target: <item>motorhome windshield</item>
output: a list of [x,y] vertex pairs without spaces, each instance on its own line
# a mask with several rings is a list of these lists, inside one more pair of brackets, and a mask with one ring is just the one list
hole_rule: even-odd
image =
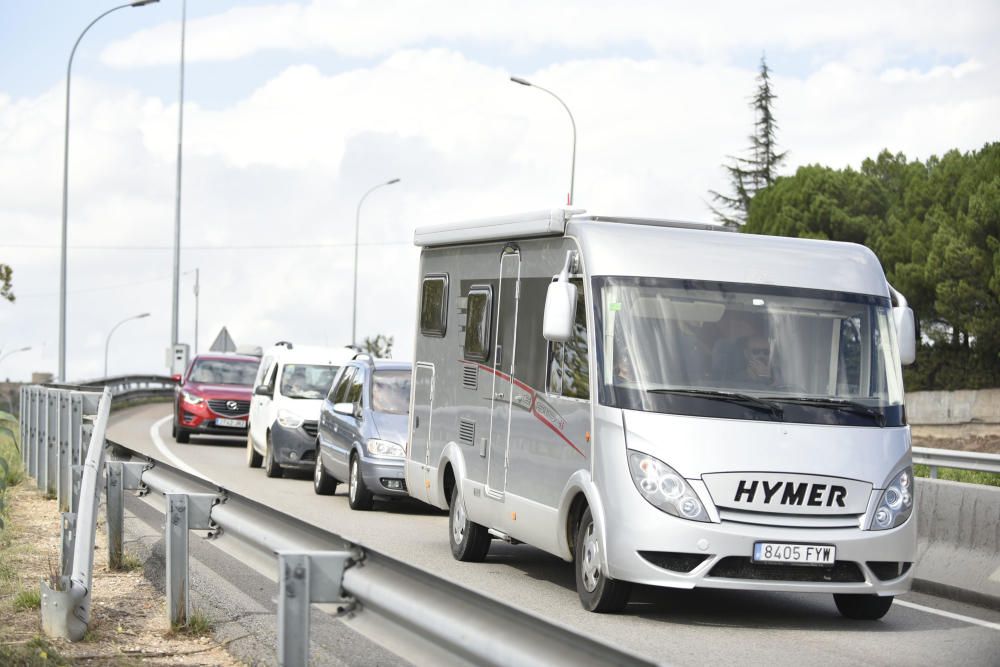
[[830,291],[742,284],[627,277],[595,277],[594,286],[601,403],[625,409],[715,417],[866,426],[904,425],[902,380],[890,303],[887,298]]

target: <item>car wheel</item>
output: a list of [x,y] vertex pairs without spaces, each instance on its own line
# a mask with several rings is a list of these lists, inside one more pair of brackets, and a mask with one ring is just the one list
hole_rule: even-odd
[[454,559],[465,562],[482,562],[488,554],[492,540],[487,528],[469,520],[463,501],[459,492],[459,486],[456,482],[451,495],[449,518],[449,532],[451,549]]
[[337,481],[327,473],[322,463],[319,444],[317,445],[313,479],[314,485],[314,492],[318,495],[332,495],[336,492]]
[[249,468],[260,468],[262,464],[263,458],[254,448],[250,434],[248,432],[246,445],[247,451],[247,463]]
[[265,473],[267,477],[274,478],[278,478],[282,477],[284,471],[280,464],[275,461],[270,431],[266,436],[266,446],[264,458],[265,460]]
[[627,605],[631,590],[630,583],[611,579],[604,574],[601,567],[600,543],[589,506],[584,512],[576,535],[574,564],[577,590],[582,606],[589,611],[601,613],[619,612]]
[[176,442],[182,444],[189,443],[191,434],[190,430],[177,426],[174,435]]
[[366,511],[372,509],[373,501],[373,495],[365,485],[360,469],[360,463],[357,454],[352,454],[350,461],[349,476],[349,502],[351,509]]
[[863,594],[834,594],[835,603],[840,613],[847,618],[859,620],[879,620],[889,611],[893,601],[893,596],[882,596]]

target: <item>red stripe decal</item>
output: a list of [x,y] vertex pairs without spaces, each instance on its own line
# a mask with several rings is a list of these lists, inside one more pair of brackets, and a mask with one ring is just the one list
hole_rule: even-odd
[[480,363],[472,362],[465,360],[459,360],[460,363],[476,365],[480,369],[492,374],[506,381],[511,382],[531,395],[531,400],[529,411],[533,416],[549,428],[567,444],[578,453],[586,459],[586,456],[572,441],[567,438],[561,430],[545,417],[536,410],[537,396],[537,392],[525,383],[502,372]]

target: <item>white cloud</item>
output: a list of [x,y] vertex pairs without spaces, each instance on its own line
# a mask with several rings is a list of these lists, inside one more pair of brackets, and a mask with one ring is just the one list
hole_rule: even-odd
[[[712,60],[736,52],[824,47],[843,53],[863,50],[866,62],[874,66],[871,55],[883,57],[902,48],[919,53],[947,53],[973,48],[997,50],[995,32],[1000,10],[993,0],[981,0],[957,5],[923,0],[919,2],[875,3],[856,0],[823,6],[786,0],[766,5],[735,1],[688,4],[681,11],[676,4],[653,1],[567,3],[554,0],[513,0],[495,3],[470,3],[457,0],[315,0],[311,2],[240,7],[188,21],[188,57],[191,62],[232,61],[260,51],[325,49],[350,57],[378,57],[405,48],[472,42],[520,53],[552,48],[582,51],[632,44],[658,53]],[[110,44],[101,55],[105,64],[128,68],[177,62],[180,22],[168,22]]]
[[[233,10],[238,20],[192,22],[192,45],[214,43],[201,59],[239,58],[261,45],[276,48],[335,44],[346,53],[386,53],[371,65],[329,75],[307,59],[268,78],[242,99],[208,105],[191,96],[185,114],[183,245],[314,246],[296,249],[184,250],[183,270],[201,267],[202,287],[200,342],[204,348],[224,324],[238,342],[267,344],[279,339],[343,345],[349,336],[353,225],[358,196],[375,183],[398,175],[403,182],[369,197],[362,212],[360,334],[393,334],[401,357],[412,351],[417,252],[409,243],[415,225],[541,208],[563,203],[569,179],[570,130],[564,110],[543,92],[513,85],[502,68],[456,50],[425,45],[434,39],[472,39],[474,25],[459,11],[448,17],[438,4],[382,6],[320,4]],[[527,48],[644,38],[663,54],[642,59],[580,55],[523,75],[558,92],[573,110],[579,131],[575,201],[593,212],[705,220],[707,190],[726,188],[720,163],[743,147],[753,119],[745,103],[754,86],[752,71],[679,53],[678,44],[693,45],[702,53],[735,48],[738,22],[757,25],[749,10],[738,10],[708,31],[698,15],[667,20],[658,5],[629,5],[613,16],[597,4],[566,11],[546,3],[508,6],[482,25],[484,39]],[[70,253],[69,372],[72,379],[100,375],[105,333],[115,321],[148,310],[154,316],[122,327],[112,345],[112,372],[161,370],[169,327],[177,104],[118,86],[78,77],[74,81],[70,212],[71,246],[156,246],[133,251],[74,248]],[[853,165],[885,148],[921,158],[953,148],[971,150],[996,137],[995,118],[1000,117],[1000,90],[989,50],[974,53],[958,65],[888,69],[888,40],[871,48],[858,36],[840,57],[821,58],[806,76],[774,72],[780,144],[791,151],[788,170],[805,163]],[[14,265],[17,305],[0,304],[0,348],[33,345],[35,350],[5,360],[0,376],[26,377],[29,371],[55,368],[62,143],[62,86],[58,84],[34,99],[0,94],[0,226],[9,245],[0,248],[0,260]],[[806,46],[835,38],[857,22],[868,36],[902,31],[868,10],[846,18],[834,11],[813,26],[792,11],[782,41]],[[176,58],[176,37],[164,26],[144,35],[147,62],[158,62],[161,40]],[[193,339],[191,276],[182,285],[181,338]],[[975,45],[979,29],[959,15],[942,25],[938,49],[963,25]],[[939,15],[915,10],[913,35],[898,37],[915,44]],[[111,61],[138,59],[130,37],[105,53]],[[258,33],[267,15],[278,22],[270,34]],[[523,9],[522,26],[507,14]],[[596,29],[595,17],[607,19],[606,31]],[[399,18],[375,31],[386,15]]]

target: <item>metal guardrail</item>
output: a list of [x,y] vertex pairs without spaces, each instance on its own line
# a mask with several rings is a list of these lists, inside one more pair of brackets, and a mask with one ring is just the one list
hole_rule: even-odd
[[[49,458],[54,455],[61,475],[65,464],[58,454],[65,438],[68,452],[73,439],[61,427],[64,417],[72,422],[72,405],[81,406],[80,417],[96,412],[85,463],[81,487],[72,502],[79,505],[79,522],[63,522],[63,570],[73,574],[61,577],[56,591],[42,583],[42,613],[45,632],[75,641],[81,639],[89,622],[89,603],[99,472],[105,472],[109,567],[121,566],[125,490],[163,498],[167,605],[171,624],[185,624],[189,615],[188,539],[190,530],[207,530],[214,540],[236,542],[274,560],[278,576],[278,664],[305,666],[309,662],[310,606],[314,603],[336,603],[339,613],[363,620],[367,634],[386,638],[396,650],[410,646],[424,653],[431,646],[445,662],[485,665],[649,665],[653,663],[478,593],[348,540],[166,464],[104,439],[112,392],[106,386],[101,394],[54,386],[21,388],[22,414],[27,416],[23,449],[29,473],[47,475]],[[107,444],[119,455],[101,466]]]
[[913,462],[917,464],[929,465],[931,478],[937,478],[939,467],[995,473],[1000,474],[1000,454],[994,454],[931,448],[913,447]]
[[171,376],[155,375],[123,375],[83,382],[80,386],[89,387],[109,387],[113,398],[139,399],[150,397],[172,396],[177,385],[176,381]]

